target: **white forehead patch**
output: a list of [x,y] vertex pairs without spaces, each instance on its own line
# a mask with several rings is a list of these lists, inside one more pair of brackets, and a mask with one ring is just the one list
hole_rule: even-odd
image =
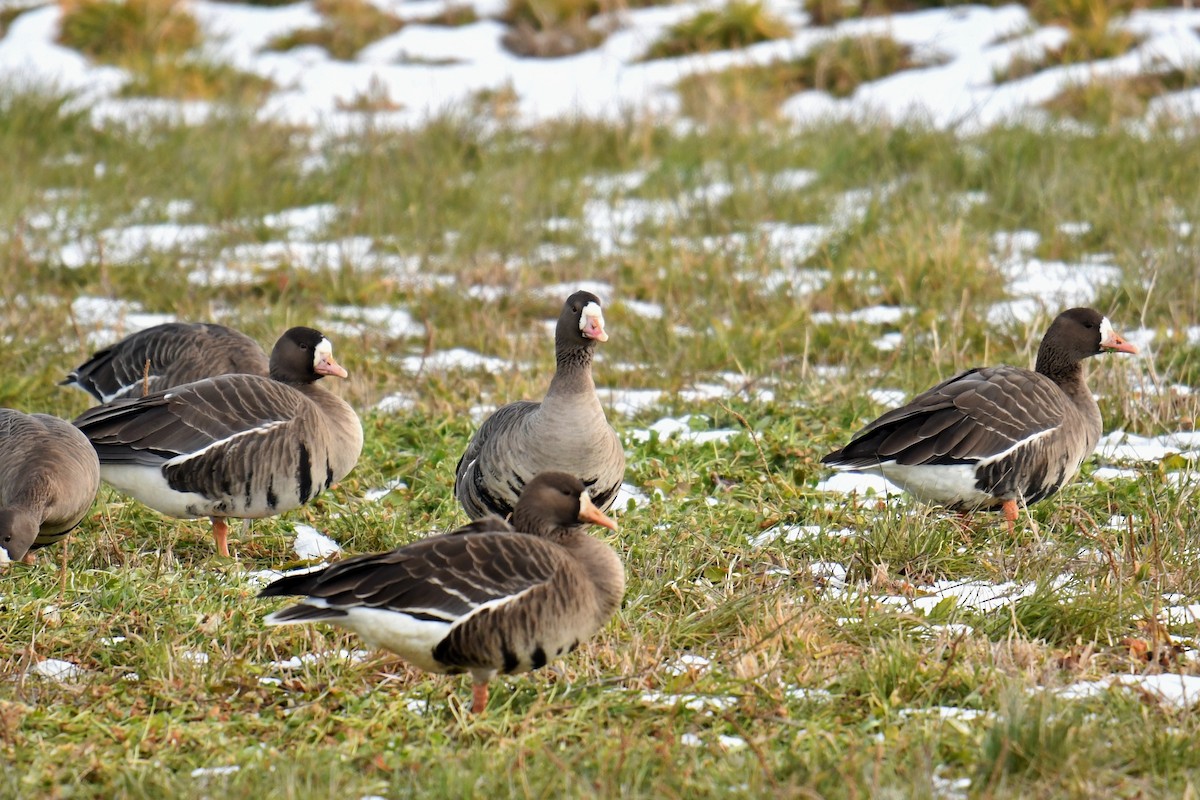
[[1100,339],[1101,343],[1111,340],[1115,336],[1115,332],[1108,318],[1103,316],[1100,326]]
[[322,338],[314,350],[314,364],[315,364],[321,361],[322,357],[327,357],[332,355],[332,345],[327,338]]
[[582,330],[587,327],[589,319],[595,319],[602,327],[604,323],[603,315],[599,304],[595,302],[589,302],[584,307],[582,311],[579,323],[579,329]]
[[585,488],[580,496],[580,508],[583,509],[587,503],[591,502],[589,493]]

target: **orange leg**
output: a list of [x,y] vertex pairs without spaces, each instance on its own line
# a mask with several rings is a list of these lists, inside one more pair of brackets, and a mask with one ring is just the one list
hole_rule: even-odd
[[1004,517],[1006,521],[1010,537],[1015,536],[1015,523],[1019,515],[1019,510],[1016,501],[1011,499],[1003,501],[1001,508]]
[[224,518],[214,517],[211,519],[214,537],[218,552],[221,556],[230,557],[227,540],[228,538],[228,524]]
[[473,703],[471,709],[472,713],[479,714],[485,712],[488,696],[488,684],[485,682],[480,683],[478,682],[473,684]]

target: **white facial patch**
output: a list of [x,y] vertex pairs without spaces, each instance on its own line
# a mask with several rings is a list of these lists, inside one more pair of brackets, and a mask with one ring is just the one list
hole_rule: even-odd
[[1100,326],[1100,341],[1101,345],[1112,340],[1116,334],[1108,318],[1103,316]]
[[318,344],[314,351],[314,366],[326,360],[332,356],[332,345],[328,339],[323,338]]
[[604,319],[599,304],[595,302],[589,302],[584,307],[580,316],[579,327],[584,336],[600,342],[606,342],[609,338],[604,329]]
[[581,331],[587,327],[590,319],[594,319],[601,328],[603,328],[604,322],[603,315],[599,304],[590,301],[583,309],[580,319],[579,326]]

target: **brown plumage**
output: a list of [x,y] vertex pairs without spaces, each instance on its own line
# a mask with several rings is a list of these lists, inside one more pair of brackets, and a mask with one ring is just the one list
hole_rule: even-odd
[[86,437],[67,421],[44,414],[27,414],[3,407],[0,411],[0,556],[5,560],[32,560],[32,551],[58,541],[77,525],[91,506],[99,485],[99,466],[95,453]]
[[71,385],[86,391],[102,403],[121,398],[134,397],[225,374],[269,375],[269,359],[257,342],[239,331],[214,323],[185,323],[173,322],[150,327],[130,335],[103,350],[98,351],[87,361],[75,368],[60,385]]
[[557,368],[543,401],[519,401],[500,407],[478,429],[456,467],[455,494],[471,520],[494,514],[504,518],[512,511],[526,482],[541,471],[562,471],[576,476],[585,484],[596,506],[605,512],[613,503],[623,481],[625,460],[622,444],[607,420],[597,395],[591,369],[596,342],[608,341],[598,296],[579,290],[565,301],[556,327],[555,346]]
[[473,712],[485,709],[488,681],[498,672],[509,674],[535,669],[570,651],[604,625],[618,608],[624,589],[624,571],[618,556],[607,544],[586,534],[581,522],[592,522],[616,530],[616,524],[592,504],[581,481],[564,473],[541,473],[526,485],[509,523],[493,516],[477,520],[449,534],[424,539],[385,553],[364,555],[340,561],[320,571],[284,577],[263,589],[262,596],[307,595],[302,602],[267,616],[267,625],[327,621],[353,630],[374,646],[392,651],[416,667],[436,673],[471,673],[474,683]]
[[91,442],[99,458],[102,479],[166,515],[178,518],[212,517],[218,552],[228,557],[226,517],[257,518],[277,515],[302,505],[348,473],[355,466],[363,443],[361,423],[350,405],[315,384],[324,375],[346,376],[346,371],[333,359],[331,346],[321,333],[310,328],[291,328],[276,343],[270,362],[271,378],[248,375],[227,375],[187,384],[132,400],[120,400],[87,411],[74,421]]
[[1003,511],[1011,532],[1020,507],[1051,496],[1076,474],[1081,463],[1094,449],[1101,434],[1101,413],[1085,381],[1084,359],[1103,352],[1137,353],[1137,348],[1123,340],[1099,312],[1085,307],[1063,311],[1052,323],[1040,344],[1035,371],[1009,366],[972,369],[943,382],[869,424],[844,447],[823,457],[822,462],[835,468],[879,474],[921,499],[964,513],[981,509],[997,509]]

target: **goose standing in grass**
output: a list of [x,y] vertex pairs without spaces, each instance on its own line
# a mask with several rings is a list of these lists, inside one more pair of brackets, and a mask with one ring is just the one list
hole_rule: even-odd
[[1011,535],[1019,508],[1051,496],[1076,474],[1083,460],[1093,452],[1103,429],[1099,409],[1087,385],[1083,360],[1103,352],[1138,353],[1137,348],[1116,334],[1107,318],[1091,308],[1075,308],[1062,312],[1049,327],[1039,347],[1035,370],[1006,366],[975,368],[942,382],[901,407],[889,411],[865,427],[845,447],[823,457],[822,462],[835,468],[881,475],[924,502],[939,504],[961,513],[985,509],[1002,511]]
[[608,341],[599,297],[583,290],[567,298],[557,323],[555,337],[556,371],[543,401],[520,401],[504,405],[485,420],[468,445],[456,468],[455,493],[471,520],[493,513],[504,518],[512,511],[526,483],[538,472],[556,470],[575,475],[586,485],[596,506],[603,511],[610,509],[624,478],[625,457],[621,442],[607,420],[596,392],[591,368],[596,343]]
[[12,409],[0,408],[0,561],[22,559],[31,564],[34,550],[59,541],[78,524],[91,506],[98,488],[100,477],[97,457],[86,437],[67,421],[44,414],[26,414]]
[[424,539],[389,552],[348,558],[316,572],[286,576],[265,587],[261,596],[306,595],[300,603],[269,615],[264,622],[276,625],[324,621],[353,630],[372,646],[389,650],[419,669],[444,674],[472,673],[474,713],[486,708],[489,680],[499,672],[510,674],[536,669],[569,652],[602,627],[617,610],[624,591],[624,568],[613,548],[586,533],[582,523],[590,522],[616,530],[616,523],[593,505],[583,484],[572,475],[546,471],[529,480],[508,523],[491,515],[448,534]]
[[270,378],[251,375],[226,375],[190,383],[135,399],[118,400],[85,412],[74,422],[89,438],[99,457],[102,479],[165,515],[178,518],[211,517],[218,553],[228,557],[226,517],[259,518],[280,514],[304,504],[350,472],[357,462],[364,441],[361,423],[348,403],[315,384],[327,374],[345,378],[348,373],[333,358],[331,344],[319,331],[298,326],[287,331],[275,345],[270,360]]
[[241,332],[219,324],[173,322],[147,328],[130,335],[103,350],[98,351],[87,361],[75,368],[60,385],[74,386],[87,392],[103,403],[120,398],[134,397],[225,374],[269,375],[269,360],[259,344]]

